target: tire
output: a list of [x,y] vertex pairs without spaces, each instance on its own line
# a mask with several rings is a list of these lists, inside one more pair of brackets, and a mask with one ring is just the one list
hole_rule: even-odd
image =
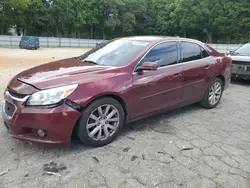
[[[92,103],[83,111],[78,124],[77,131],[77,135],[81,141],[83,143],[87,145],[98,147],[106,145],[112,142],[118,135],[123,126],[125,117],[124,110],[122,106],[118,101],[114,99],[109,97],[105,97],[97,100]],[[115,114],[111,114],[115,112]],[[104,115],[99,114],[101,113]],[[101,107],[101,112],[100,111]],[[106,121],[105,119],[106,116]]]
[[[216,107],[219,103],[221,99],[223,93],[223,89],[224,87],[223,83],[221,79],[216,77],[216,79],[215,77],[211,83],[210,83],[208,88],[207,89],[207,90],[203,99],[200,103],[201,106],[208,109],[212,109]],[[213,87],[216,87],[216,85],[221,88],[220,93],[220,95],[217,94],[219,93],[212,95],[214,96],[218,96],[215,98],[217,99],[213,101],[209,100],[209,97],[211,97],[211,92],[212,94]],[[220,89],[218,88],[217,88],[218,90]]]

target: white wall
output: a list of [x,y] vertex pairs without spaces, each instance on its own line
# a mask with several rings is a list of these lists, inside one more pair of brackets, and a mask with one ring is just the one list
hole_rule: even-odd
[[[40,46],[43,47],[92,47],[96,46],[97,43],[100,43],[104,41],[105,40],[85,39],[80,39],[66,38],[46,37],[39,37],[40,41]],[[13,47],[19,46],[19,43],[21,39],[21,36],[12,36],[0,35],[0,46],[15,46]],[[227,53],[240,47],[243,44],[208,44],[210,45],[215,49],[220,52],[223,53]]]
[[[102,43],[103,41],[104,40],[86,39],[81,39],[65,38],[47,37],[39,37],[41,47],[92,47],[96,46],[97,43]],[[12,36],[0,35],[0,46],[19,46],[19,43],[21,39],[21,36]]]

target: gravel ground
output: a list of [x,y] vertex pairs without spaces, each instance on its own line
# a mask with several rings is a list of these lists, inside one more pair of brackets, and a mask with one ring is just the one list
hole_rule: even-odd
[[[197,105],[193,105],[127,125],[116,141],[104,147],[98,148],[92,148],[81,145],[78,141],[74,141],[69,148],[48,149],[13,139],[8,135],[0,117],[0,188],[48,188],[65,188],[72,187],[87,188],[91,187],[106,188],[141,188],[145,187],[170,188],[250,188],[250,101],[249,97],[250,89],[250,82],[237,81],[231,84],[230,88],[226,91],[219,106],[212,110],[205,110]],[[1,89],[6,85],[8,80],[18,72],[28,67],[50,60],[52,55],[57,54],[55,58],[59,58],[81,54],[83,49],[46,49],[35,51],[16,50],[12,54],[13,49],[0,49]],[[9,51],[11,56],[2,56],[2,50]],[[34,54],[46,54],[47,56],[40,55],[41,60]],[[24,52],[32,55],[28,59]],[[14,62],[11,66],[3,63]],[[18,63],[13,59],[14,53]],[[54,174],[47,173],[52,171]]]

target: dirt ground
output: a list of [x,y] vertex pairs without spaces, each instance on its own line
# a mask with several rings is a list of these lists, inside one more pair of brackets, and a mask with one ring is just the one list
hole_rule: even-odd
[[[93,148],[82,145],[79,141],[75,141],[67,148],[49,149],[10,138],[0,115],[0,188],[148,188],[250,188],[250,182],[250,94],[250,82],[242,81],[234,81],[224,93],[221,102],[217,108],[210,110],[204,109],[197,105],[193,105],[127,125],[115,141],[108,145],[100,148]],[[2,92],[11,77],[27,68],[50,61],[82,54],[86,49],[43,49],[36,51],[0,48],[0,87],[1,93],[0,104],[2,100]]]
[[29,50],[14,48],[0,48],[0,82],[1,80],[0,89],[0,99],[2,99],[3,90],[6,86],[9,80],[15,75],[25,69],[41,64],[61,59],[66,58],[77,56],[82,54],[88,50],[90,49],[85,48],[42,48],[38,50]]

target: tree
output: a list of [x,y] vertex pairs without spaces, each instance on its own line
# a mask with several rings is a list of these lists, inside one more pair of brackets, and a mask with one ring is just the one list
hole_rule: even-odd
[[8,29],[12,27],[16,27],[18,35],[22,33],[28,35],[70,37],[98,38],[109,39],[116,37],[132,35],[176,35],[193,38],[209,42],[225,42],[242,43],[250,40],[250,0],[146,0],[70,0],[0,0],[0,30],[1,34],[8,34]]

